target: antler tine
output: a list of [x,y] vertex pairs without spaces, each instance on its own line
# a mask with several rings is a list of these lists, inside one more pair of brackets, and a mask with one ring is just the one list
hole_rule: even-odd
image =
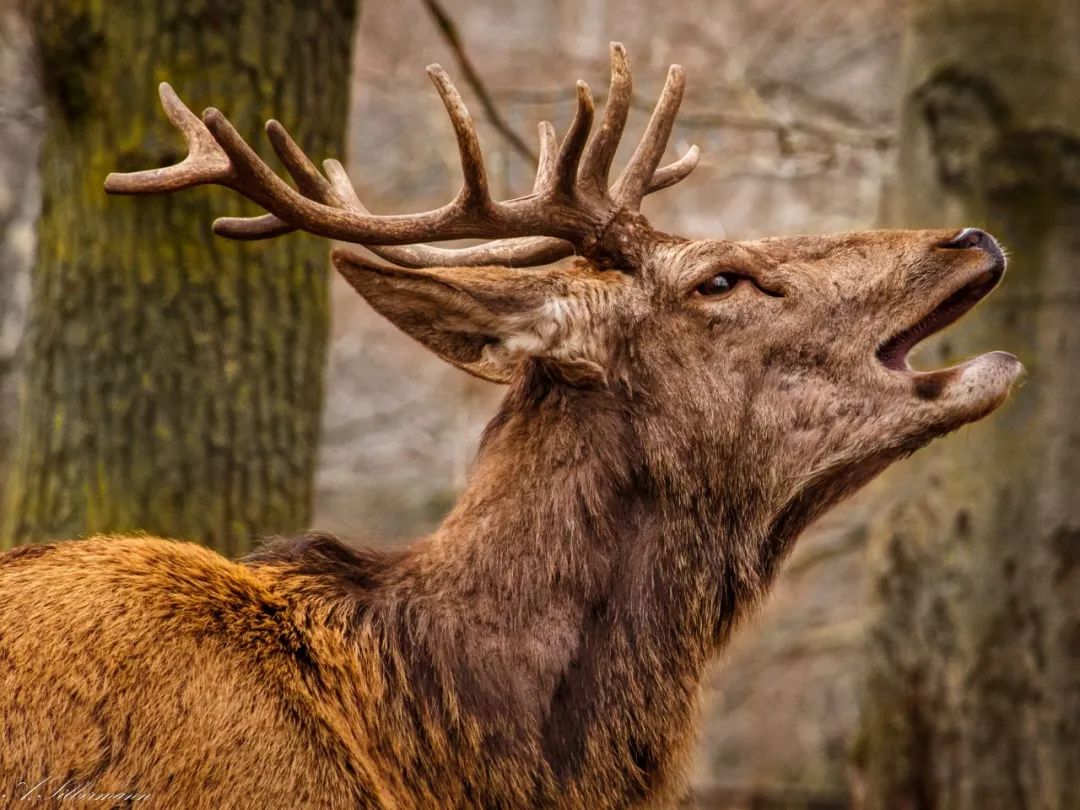
[[[270,118],[265,125],[267,135],[277,155],[293,178],[302,194],[325,204],[342,207],[343,201],[338,195],[333,185],[322,175],[280,122]],[[213,222],[213,231],[217,235],[240,240],[251,240],[274,237],[296,229],[272,213],[257,217],[222,217]]]
[[[525,267],[552,263],[573,254],[574,248],[569,242],[553,237],[521,237],[500,240],[466,248],[443,248],[422,244],[407,246],[382,246],[366,245],[367,249],[386,260],[402,266],[416,268],[462,266],[482,266],[490,264],[500,264],[512,267]],[[323,162],[326,174],[336,193],[346,206],[363,214],[370,213],[360,199],[342,164],[333,158]],[[554,153],[554,132],[552,128],[550,142],[542,138],[541,165],[546,151],[550,164]]]
[[159,86],[159,95],[163,109],[168,119],[181,133],[188,146],[188,155],[179,163],[167,167],[128,173],[110,173],[105,180],[105,191],[116,194],[135,194],[177,191],[202,184],[223,182],[230,175],[231,167],[227,157],[198,117],[183,103],[170,85],[163,81]]
[[343,165],[337,159],[325,159],[323,163],[324,170],[330,183],[338,197],[342,199],[346,205],[362,213],[369,213],[359,197]]
[[665,85],[642,138],[627,165],[614,185],[612,191],[612,197],[618,204],[637,209],[648,187],[666,147],[685,87],[685,75],[681,65],[671,65]]
[[581,180],[593,194],[602,194],[607,190],[609,172],[625,127],[632,99],[632,76],[624,44],[612,41],[609,46],[610,54],[611,75],[608,99],[605,106],[603,119],[599,129],[587,148],[579,172]]
[[547,121],[542,121],[538,126],[541,146],[537,171],[533,189],[534,194],[539,193],[542,189],[550,187],[555,165],[558,146],[557,136],[553,125]]
[[204,124],[231,162],[233,178],[229,185],[269,211],[276,213],[284,209],[284,213],[291,214],[298,219],[311,217],[304,204],[309,202],[284,182],[255,152],[239,134],[221,111],[210,106],[201,115]]
[[474,124],[460,94],[443,68],[437,64],[428,66],[427,71],[439,94],[450,118],[457,139],[464,180],[464,185],[459,198],[468,205],[487,209],[491,204],[482,154]]
[[578,167],[591,131],[595,109],[590,89],[585,82],[578,80],[577,85],[577,109],[557,156],[553,172],[554,178],[554,191],[562,196],[569,197],[573,196],[577,181]]
[[698,165],[700,154],[700,150],[696,145],[692,145],[684,156],[676,161],[656,170],[650,183],[645,193],[647,195],[671,186],[685,179]]
[[281,123],[274,119],[269,119],[265,125],[267,135],[277,155],[295,181],[302,194],[315,197],[328,204],[339,202],[335,188],[323,175],[298,145]]
[[212,224],[212,231],[216,235],[238,241],[256,241],[280,236],[296,231],[296,227],[290,225],[272,213],[249,217],[220,217],[215,219]]

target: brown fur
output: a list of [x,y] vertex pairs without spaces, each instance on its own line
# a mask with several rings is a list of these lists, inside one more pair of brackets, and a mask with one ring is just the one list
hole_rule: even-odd
[[[107,537],[19,550],[0,557],[0,794],[47,778],[89,783],[95,790],[149,793],[143,804],[165,807],[597,808],[663,806],[678,796],[703,673],[742,616],[762,598],[799,532],[810,520],[902,456],[1000,405],[1020,369],[1013,358],[993,353],[948,371],[920,373],[885,368],[874,354],[884,340],[913,324],[988,265],[986,252],[941,247],[953,231],[873,233],[736,242],[688,242],[653,233],[606,272],[586,264],[526,273],[490,268],[434,272],[375,269],[348,253],[335,255],[337,266],[381,312],[450,361],[477,373],[511,379],[510,391],[484,437],[468,489],[438,531],[397,555],[352,549],[325,535],[275,540],[249,559],[234,563],[194,545],[146,537]],[[747,278],[725,297],[702,298],[694,288],[725,269]]]

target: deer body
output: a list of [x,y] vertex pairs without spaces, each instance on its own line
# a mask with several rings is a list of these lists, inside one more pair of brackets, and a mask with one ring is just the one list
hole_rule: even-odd
[[[215,109],[196,118],[165,85],[162,103],[192,149],[178,166],[108,178],[107,190],[125,193],[171,191],[206,182],[226,184],[267,208],[265,217],[215,222],[218,234],[261,239],[299,228],[367,245],[397,266],[374,264],[349,251],[334,251],[334,265],[374,308],[444,359],[471,373],[510,385],[504,404],[486,431],[467,491],[437,531],[400,554],[359,551],[323,535],[277,540],[239,563],[187,544],[145,537],[105,538],[18,550],[0,557],[0,777],[41,799],[72,781],[100,792],[139,792],[168,807],[658,807],[678,798],[703,671],[746,611],[761,599],[804,525],[897,459],[1000,406],[1022,369],[1014,357],[997,351],[944,370],[916,372],[905,361],[911,346],[969,310],[998,283],[1006,267],[1000,247],[983,231],[886,231],[741,242],[683,239],[654,231],[637,211],[642,197],[686,177],[697,154],[657,169],[682,91],[682,71],[674,68],[641,143],[618,180],[608,187],[607,175],[630,103],[629,72],[621,46],[612,45],[612,85],[602,126],[590,140],[593,101],[580,83],[577,114],[561,146],[549,125],[541,126],[542,156],[533,194],[498,204],[490,199],[471,121],[442,69],[431,69],[458,136],[466,185],[453,204],[421,215],[382,217],[368,213],[335,161],[323,176],[275,121],[267,130],[298,191],[273,174]],[[415,243],[466,236],[501,237],[478,247],[448,250]],[[549,263],[576,252],[574,263],[527,272],[512,268]]]

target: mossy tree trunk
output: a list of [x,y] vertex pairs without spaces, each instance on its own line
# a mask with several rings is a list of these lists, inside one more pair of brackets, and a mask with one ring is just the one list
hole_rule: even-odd
[[1030,370],[1028,382],[1001,412],[920,454],[894,484],[911,492],[877,537],[876,595],[882,609],[871,634],[868,685],[860,750],[865,807],[923,810],[1067,809],[1080,807],[1080,473],[1080,365],[1080,5],[1073,0],[912,0],[908,6],[907,78],[895,223],[911,226],[981,225],[1001,238],[1012,255],[1004,286],[961,326],[942,338],[921,363],[931,366],[1000,347],[1017,353]]
[[42,130],[38,83],[31,65],[30,37],[24,18],[11,3],[0,0],[0,111],[0,193],[0,491],[2,495],[16,430],[18,385],[21,371],[21,344],[28,302],[29,281],[34,251],[34,226],[38,218],[39,200],[38,177],[35,169]]
[[101,186],[107,173],[167,165],[182,157],[186,147],[159,110],[156,86],[167,79],[196,111],[210,103],[223,109],[241,132],[267,156],[261,123],[270,116],[282,119],[313,158],[343,154],[356,0],[142,0],[113,4],[97,0],[38,0],[28,5],[41,63],[49,117],[41,161],[43,205],[27,342],[26,379],[18,441],[0,526],[0,541],[7,544],[104,532],[145,531],[201,541],[229,555],[244,552],[256,535],[300,529],[309,517],[328,327],[327,244],[298,234],[263,243],[235,244],[212,236],[209,225],[217,215],[257,212],[222,189],[208,188],[149,198],[106,197]]

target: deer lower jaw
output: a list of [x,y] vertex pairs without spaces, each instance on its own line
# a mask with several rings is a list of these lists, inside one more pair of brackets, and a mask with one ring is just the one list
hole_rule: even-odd
[[908,371],[914,391],[919,398],[941,406],[944,420],[957,425],[983,418],[1002,404],[1024,372],[1024,367],[1013,354],[1002,351],[992,351],[952,367],[932,372]]

